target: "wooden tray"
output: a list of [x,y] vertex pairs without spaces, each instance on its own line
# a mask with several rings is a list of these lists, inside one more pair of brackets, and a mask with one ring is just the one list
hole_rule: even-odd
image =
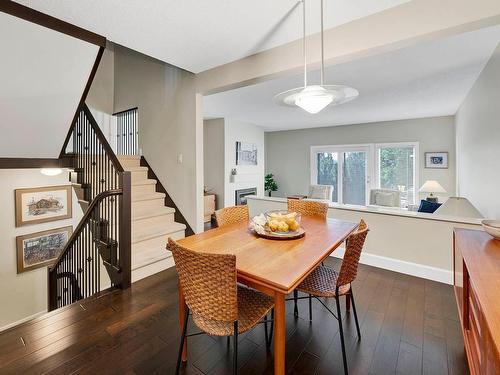
[[259,233],[255,232],[257,235],[261,237],[266,239],[277,240],[289,240],[301,238],[305,236],[305,231],[301,226],[296,232],[289,234],[279,234],[271,232]]

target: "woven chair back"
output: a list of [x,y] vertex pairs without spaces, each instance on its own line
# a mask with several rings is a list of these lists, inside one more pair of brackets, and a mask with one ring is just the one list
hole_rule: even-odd
[[232,322],[238,319],[237,291],[236,272],[236,256],[228,254],[211,254],[195,252],[183,247],[169,237],[167,248],[172,252],[179,277],[179,281],[183,291],[187,305],[192,312],[209,319],[226,322]]
[[362,218],[358,227],[349,237],[348,236],[346,249],[337,281],[337,287],[343,286],[348,284],[355,280],[359,263],[360,257],[369,228]]
[[320,217],[326,219],[327,215],[328,208],[328,204],[323,202],[307,200],[289,199],[288,202],[288,211],[295,212],[299,213],[304,216],[313,216]]
[[239,206],[226,207],[215,211],[216,220],[218,227],[222,227],[228,225],[241,222],[248,221],[249,217],[248,205],[237,205]]

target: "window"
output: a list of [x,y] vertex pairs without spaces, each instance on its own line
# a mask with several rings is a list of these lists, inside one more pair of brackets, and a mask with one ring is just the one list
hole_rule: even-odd
[[416,163],[416,154],[417,144],[411,143],[403,144],[385,144],[376,146],[377,162],[377,186],[383,189],[399,190],[401,194],[401,207],[406,208],[410,205],[415,204],[416,198],[415,185],[417,172],[415,167]]
[[416,193],[415,188],[418,184],[418,143],[393,143],[385,144],[346,145],[338,146],[311,146],[311,184],[330,185],[334,187],[332,201],[343,204],[364,205],[369,204],[371,189],[380,188],[384,189],[399,190],[401,199],[400,207],[407,208],[409,204],[416,204]]
[[368,186],[368,157],[370,153],[370,146],[360,145],[355,146],[340,146],[312,147],[311,152],[312,169],[311,184],[334,185],[332,201],[345,204],[366,205]]

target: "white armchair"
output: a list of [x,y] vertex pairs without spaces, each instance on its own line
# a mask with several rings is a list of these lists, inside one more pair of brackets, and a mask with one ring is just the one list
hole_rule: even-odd
[[332,200],[333,190],[333,186],[331,185],[310,185],[308,197],[306,198],[311,199],[326,200],[330,201]]
[[370,192],[370,205],[384,206],[389,207],[400,207],[401,203],[401,194],[399,190],[383,189],[372,189]]

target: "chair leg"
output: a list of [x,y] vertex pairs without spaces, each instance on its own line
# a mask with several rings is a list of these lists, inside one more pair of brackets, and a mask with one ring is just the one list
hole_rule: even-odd
[[298,318],[298,299],[297,301],[298,295],[298,291],[296,290],[295,289],[293,293],[294,295],[294,317]]
[[349,294],[346,294],[345,296],[346,302],[345,300],[346,304],[346,311],[349,312],[351,307],[351,299]]
[[313,295],[309,294],[309,299],[308,297],[309,303],[309,319],[311,323],[312,321],[312,296]]
[[358,319],[355,303],[353,294],[352,290],[352,286],[351,286],[349,295],[352,303],[353,310],[355,321],[357,331],[358,339],[359,340],[361,340],[361,336]]
[[[336,297],[337,315],[339,327],[339,331],[340,335],[342,352],[344,368],[344,373],[347,375],[348,373],[347,361],[345,347],[343,328],[340,304],[340,298]],[[337,291],[337,297],[338,295],[338,289]]]
[[230,343],[230,336],[227,336],[227,347],[229,347]]
[[267,313],[264,318],[266,321],[264,322],[265,338],[266,348],[269,348],[269,341],[268,332]]
[[235,375],[237,374],[238,364],[237,366],[238,346],[238,321],[235,321],[234,323],[233,350],[233,374]]
[[275,308],[271,309],[271,323],[270,327],[269,342],[269,349],[272,341],[274,325],[274,309]]
[[176,375],[178,375],[179,374],[181,361],[183,348],[185,339],[186,339],[186,335],[188,323],[189,315],[189,308],[186,307],[185,313],[184,324],[181,336],[180,344],[179,349],[177,362],[176,369]]

